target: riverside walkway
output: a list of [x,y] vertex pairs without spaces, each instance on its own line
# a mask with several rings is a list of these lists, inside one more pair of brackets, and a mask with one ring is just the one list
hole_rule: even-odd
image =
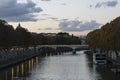
[[[56,54],[54,53],[58,50],[56,49],[59,48],[61,49],[61,52],[67,51],[71,51],[73,48],[73,50],[77,48],[81,49],[79,50],[88,49],[88,46],[86,45],[38,45],[40,46],[32,47],[27,48],[29,49],[18,48],[12,49],[8,51],[6,50],[0,52],[0,68],[3,68],[13,64],[20,63],[18,62],[24,61],[31,58],[36,56],[39,55],[44,55],[42,54],[46,55],[46,53],[52,52],[54,56]],[[71,50],[67,49],[69,50],[65,50],[66,47],[72,48]],[[62,50],[63,48],[64,50],[65,51]],[[44,50],[42,49],[45,48]],[[52,49],[54,50],[51,50]]]

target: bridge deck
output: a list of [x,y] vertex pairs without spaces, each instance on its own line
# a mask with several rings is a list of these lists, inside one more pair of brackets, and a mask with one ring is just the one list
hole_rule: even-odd
[[77,48],[79,47],[84,48],[88,48],[90,46],[86,45],[41,45],[37,46],[38,48],[43,47],[50,47],[54,48],[59,47],[66,47]]

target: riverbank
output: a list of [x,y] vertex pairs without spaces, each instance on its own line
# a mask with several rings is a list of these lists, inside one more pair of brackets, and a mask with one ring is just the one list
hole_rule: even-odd
[[41,55],[37,52],[36,51],[35,49],[29,49],[27,50],[23,50],[9,51],[0,53],[0,58],[1,56],[0,61],[0,69],[2,69],[8,67],[12,65],[17,64],[24,61],[28,60],[39,55]]
[[12,50],[6,51],[8,50],[4,51],[1,51],[0,54],[0,69],[2,69],[12,65],[17,64],[21,62],[23,62],[37,56],[45,57],[46,56],[56,55],[59,54],[59,55],[63,53],[64,52],[68,52],[72,51],[72,49],[68,47],[58,47],[55,49],[54,49],[50,47],[42,47],[36,48],[38,47],[34,48],[35,47],[28,49],[22,49],[24,48]]

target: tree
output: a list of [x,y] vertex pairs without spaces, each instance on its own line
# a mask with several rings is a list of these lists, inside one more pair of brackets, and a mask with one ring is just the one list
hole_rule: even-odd
[[13,46],[13,36],[14,30],[13,26],[8,24],[6,21],[2,20],[0,20],[0,47],[3,48],[7,48],[7,49],[11,46]]
[[120,42],[120,17],[119,17],[115,19],[109,23],[106,24],[101,27],[102,28],[91,32],[87,35],[86,42],[90,46],[93,48],[99,48],[103,50],[111,50],[116,51],[114,52],[118,55],[116,56],[119,56],[118,51],[120,51],[120,44],[119,46]]

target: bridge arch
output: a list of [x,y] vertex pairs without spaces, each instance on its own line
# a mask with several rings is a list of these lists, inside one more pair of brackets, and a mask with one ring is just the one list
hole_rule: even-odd
[[39,53],[40,51],[43,55],[43,53],[48,53],[49,54],[50,53],[57,54],[58,51],[59,53],[62,52],[75,51],[85,50],[89,50],[89,49],[88,45],[42,45],[38,46]]

